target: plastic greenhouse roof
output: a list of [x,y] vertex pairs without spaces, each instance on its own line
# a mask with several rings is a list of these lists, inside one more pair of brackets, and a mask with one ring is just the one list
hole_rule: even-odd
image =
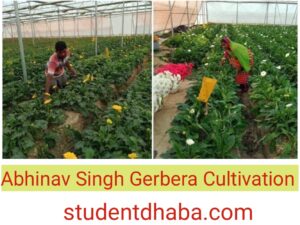
[[[45,20],[51,21],[52,20],[58,20],[58,18],[63,19],[73,17],[89,17],[94,16],[95,12],[95,1],[91,1],[83,0],[79,1],[63,0],[48,1],[34,0],[29,0],[25,1],[18,1],[18,6],[20,21],[25,22]],[[138,11],[139,12],[152,11],[152,6],[151,1],[119,1],[97,0],[97,13],[103,16],[122,14],[123,10],[123,3],[124,5],[124,13],[130,13]],[[15,23],[15,13],[14,2],[11,0],[3,1],[2,15],[3,17],[3,23]]]

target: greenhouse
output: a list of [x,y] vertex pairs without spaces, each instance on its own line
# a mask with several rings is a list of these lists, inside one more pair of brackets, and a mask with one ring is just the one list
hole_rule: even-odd
[[154,52],[153,94],[154,128],[154,150],[156,158],[180,159],[215,158],[223,159],[228,158],[253,159],[297,158],[297,18],[298,6],[297,1],[274,1],[248,0],[242,1],[208,0],[206,1],[154,1],[153,6]]
[[73,1],[67,0],[45,1],[17,1],[5,0],[3,4],[2,14],[3,22],[3,158],[63,158],[67,159],[116,158],[120,159],[151,158],[151,61],[152,7],[151,1]]

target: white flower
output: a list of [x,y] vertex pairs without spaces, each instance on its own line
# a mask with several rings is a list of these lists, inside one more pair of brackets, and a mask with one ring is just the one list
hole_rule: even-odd
[[267,73],[266,71],[262,71],[260,75],[263,77],[264,77],[268,74]]
[[208,66],[208,63],[203,64],[206,66]]
[[188,52],[191,52],[191,49],[188,49]]
[[195,113],[195,109],[192,108],[189,112],[190,114],[194,114]]
[[186,140],[186,144],[190,146],[194,144],[195,142],[191,139],[190,138]]
[[265,59],[260,62],[263,63],[264,63],[268,60]]
[[288,108],[294,105],[291,103],[290,103],[286,105],[286,108]]
[[213,48],[216,46],[214,45],[209,46],[212,48]]
[[279,66],[275,67],[279,70],[281,69],[281,66]]
[[291,53],[288,53],[284,56],[287,58],[290,54]]
[[187,133],[184,131],[181,133],[184,135]]

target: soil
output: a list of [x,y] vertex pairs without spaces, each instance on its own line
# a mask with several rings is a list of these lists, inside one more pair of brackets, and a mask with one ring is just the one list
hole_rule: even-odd
[[68,127],[68,126],[75,130],[80,131],[82,131],[85,125],[85,123],[82,115],[79,113],[72,111],[65,111],[66,119],[63,125],[60,126],[63,127]]
[[77,131],[81,131],[84,129],[85,125],[85,121],[82,115],[79,113],[72,111],[65,111],[66,120],[65,121],[62,125],[56,128],[54,128],[55,130],[59,135],[58,141],[57,139],[56,141],[56,145],[54,148],[50,149],[49,150],[50,153],[56,157],[54,158],[63,158],[64,153],[69,151],[73,151],[73,144],[74,144],[71,139],[66,133],[65,128],[69,127]]
[[97,101],[96,101],[95,105],[100,109],[104,110],[107,106],[107,103],[104,102],[100,100],[99,100]]
[[166,47],[168,46],[161,45],[159,51],[155,52],[154,57],[154,67],[156,68],[161,66],[169,62],[169,56],[174,49],[170,48]]
[[247,126],[246,131],[243,137],[242,143],[243,149],[238,149],[238,154],[240,158],[249,159],[253,159],[270,158],[269,147],[266,145],[261,146],[263,145],[258,144],[258,142],[263,135],[263,133],[258,127],[251,112],[252,105],[250,100],[249,97],[249,92],[245,93],[237,93],[240,97],[241,101],[245,106],[244,111],[244,116],[247,122]]
[[[154,158],[160,158],[160,155],[165,152],[171,147],[169,143],[169,136],[167,132],[171,127],[171,123],[174,118],[178,112],[177,108],[177,104],[184,103],[186,95],[187,89],[191,86],[194,81],[189,80],[185,80],[181,82],[178,92],[170,94],[165,98],[161,109],[155,113],[154,118]],[[160,44],[160,50],[155,52],[154,57],[154,68],[159,67],[169,62],[169,56],[174,49],[168,47]],[[161,38],[159,42],[161,43],[165,40]]]
[[188,88],[193,84],[193,81],[191,81],[185,80],[181,82],[178,92],[171,94],[170,94],[166,97],[165,97],[163,105],[161,109],[155,113],[154,118],[154,142],[155,158],[160,158],[160,155],[165,152],[171,147],[169,143],[169,136],[167,132],[170,127],[171,129],[171,123],[174,118],[178,112],[177,108],[177,104],[186,102],[185,101],[186,93]]
[[114,85],[112,86],[113,90],[119,95],[123,92],[127,90],[129,86],[133,83],[140,72],[147,66],[148,62],[148,57],[145,57],[142,64],[137,66],[132,72],[132,73],[128,79],[125,85],[119,86],[121,87],[117,87]]

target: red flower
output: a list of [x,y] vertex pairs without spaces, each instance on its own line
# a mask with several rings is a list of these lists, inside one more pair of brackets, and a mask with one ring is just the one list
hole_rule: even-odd
[[178,64],[168,63],[170,64],[166,64],[160,67],[155,70],[155,74],[164,73],[162,72],[168,71],[175,75],[179,74],[181,76],[181,80],[184,80],[187,76],[191,75],[192,71],[194,65],[191,63],[182,64]]

